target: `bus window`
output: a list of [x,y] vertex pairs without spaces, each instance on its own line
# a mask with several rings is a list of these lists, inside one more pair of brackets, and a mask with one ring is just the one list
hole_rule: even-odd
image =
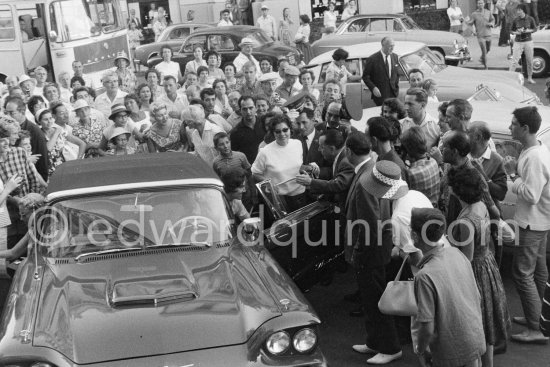
[[11,9],[8,5],[0,5],[0,41],[9,40],[15,40],[15,31],[13,21],[13,17]]
[[102,28],[103,32],[107,33],[122,29],[120,18],[122,16],[115,10],[120,8],[117,0],[93,0],[89,2],[90,6],[95,5],[97,11],[99,22],[96,21],[96,24],[100,24]]

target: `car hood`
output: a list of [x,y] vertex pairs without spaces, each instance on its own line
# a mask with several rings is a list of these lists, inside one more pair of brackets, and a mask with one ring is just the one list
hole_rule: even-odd
[[260,325],[282,314],[280,303],[274,297],[251,264],[243,246],[236,250],[232,247],[217,249],[158,253],[139,256],[113,254],[85,263],[60,264],[50,263],[45,266],[33,340],[33,346],[55,349],[77,364],[97,363],[114,360],[180,352],[245,343]]
[[466,41],[463,36],[459,34],[450,32],[433,30],[419,29],[414,30],[409,30],[406,32],[404,32],[410,40],[420,40],[424,43],[443,44],[452,44],[456,39],[459,44],[461,44]]
[[[487,86],[497,91],[503,100],[507,100],[513,102],[521,102],[536,98],[536,94],[532,92],[520,84],[519,80],[520,74],[514,72],[495,70],[482,70],[484,71],[460,67],[448,66],[436,74],[429,76],[437,81],[439,90],[438,97],[441,100],[450,100],[456,98],[467,98],[473,95],[479,85]],[[450,95],[442,95],[442,91]]]

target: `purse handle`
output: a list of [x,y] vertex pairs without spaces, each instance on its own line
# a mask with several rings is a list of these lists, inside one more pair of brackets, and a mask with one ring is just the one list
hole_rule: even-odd
[[403,262],[399,270],[395,279],[395,281],[399,281],[400,280],[403,269],[406,262],[409,257],[410,254],[407,254],[403,261]]

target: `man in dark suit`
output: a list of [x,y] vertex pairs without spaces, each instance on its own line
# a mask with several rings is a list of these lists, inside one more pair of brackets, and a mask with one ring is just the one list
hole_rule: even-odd
[[315,167],[314,171],[318,169],[322,171],[322,175],[317,177],[326,178],[330,177],[330,164],[326,162],[323,156],[319,150],[319,139],[321,135],[321,132],[315,129],[314,118],[314,111],[308,108],[303,108],[300,112],[296,120],[296,123],[299,129],[300,139],[302,141],[303,153],[303,164]]
[[345,204],[346,199],[354,174],[354,168],[348,160],[344,150],[344,145],[345,141],[342,133],[337,130],[328,130],[320,134],[319,141],[319,150],[324,158],[330,165],[330,176],[326,179],[313,179],[307,174],[299,174],[296,179],[297,183],[309,187],[311,194],[327,194],[327,198],[336,204],[342,214]]
[[386,286],[385,265],[389,262],[391,253],[391,244],[378,238],[378,228],[380,216],[379,200],[367,191],[371,175],[375,162],[370,155],[371,146],[367,137],[364,133],[356,131],[349,134],[346,144],[348,161],[354,166],[355,176],[351,184],[346,201],[346,214],[348,221],[348,229],[345,233],[351,233],[351,238],[347,237],[346,246],[353,246],[352,260],[361,296],[361,300],[365,314],[366,340],[365,344],[354,345],[353,348],[356,352],[375,355],[366,363],[379,364],[385,364],[401,357],[402,353],[392,316],[381,314],[378,308],[378,302]]
[[394,42],[390,37],[384,37],[381,42],[382,46],[381,51],[374,54],[367,58],[366,64],[362,78],[364,82],[371,91],[373,100],[377,106],[381,105],[386,98],[396,98],[399,94],[399,83],[398,60],[398,56],[393,52]]
[[136,24],[136,28],[139,29],[143,28],[139,19],[136,15],[135,9],[130,9],[130,15],[127,22],[127,26],[129,27],[129,25],[132,21],[133,22]]

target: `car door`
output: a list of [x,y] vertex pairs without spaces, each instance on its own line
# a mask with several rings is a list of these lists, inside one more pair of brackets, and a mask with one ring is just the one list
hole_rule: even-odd
[[222,58],[222,65],[233,61],[240,51],[237,45],[238,43],[231,35],[225,34],[210,34],[208,38],[207,44],[208,50],[213,50],[219,52]]
[[394,33],[393,29],[394,25],[394,18],[384,17],[378,18],[373,18],[369,24],[369,28],[367,32],[368,42],[380,42],[384,37],[391,36],[393,37]]
[[182,40],[189,36],[191,32],[190,28],[187,26],[183,26],[179,27],[176,27],[171,30],[166,40],[171,48],[173,52],[174,53],[178,51],[181,45]]

